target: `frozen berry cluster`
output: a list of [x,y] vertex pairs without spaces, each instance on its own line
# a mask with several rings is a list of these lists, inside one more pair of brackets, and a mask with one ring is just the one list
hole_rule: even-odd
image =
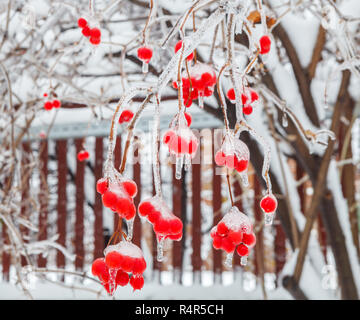
[[89,42],[94,45],[96,45],[100,44],[101,40],[101,31],[99,28],[95,27],[90,27],[87,20],[84,18],[82,17],[78,19],[78,27],[82,29],[82,33],[85,37],[89,38]]
[[146,263],[141,249],[133,243],[125,241],[122,241],[116,245],[108,246],[105,250],[105,258],[99,258],[94,261],[92,265],[92,274],[98,277],[104,287],[109,294],[113,295],[118,285],[119,286],[126,286],[129,282],[134,291],[143,289],[144,281],[143,274],[146,268]]
[[249,156],[250,154],[247,146],[239,139],[235,138],[232,134],[229,133],[225,135],[221,148],[216,152],[215,159],[215,163],[219,166],[225,166],[229,169],[234,169],[239,172],[242,173],[247,171],[249,160]]
[[255,245],[256,241],[256,237],[253,231],[253,227],[248,217],[244,213],[240,212],[238,208],[234,206],[230,210],[222,219],[217,225],[212,228],[210,235],[213,240],[213,247],[216,249],[222,249],[229,254],[233,253],[236,250],[240,257],[247,257],[249,254],[251,248]]
[[[43,106],[45,110],[49,110],[48,111],[54,108],[56,108],[56,109],[61,107],[61,101],[57,99],[50,99],[46,101]],[[48,95],[47,93],[43,93],[45,94],[43,95],[45,98],[49,96]],[[52,94],[56,96],[54,93]],[[52,95],[51,93],[50,95]]]
[[102,201],[104,206],[108,208],[117,213],[120,217],[125,219],[130,220],[134,218],[136,213],[136,209],[133,200],[137,193],[137,186],[135,182],[129,179],[124,179],[112,181],[106,178],[102,178],[97,181],[97,190],[102,196]]
[[[250,115],[253,111],[253,104],[257,102],[259,98],[258,93],[254,90],[250,88],[245,88],[244,92],[241,95],[241,99],[243,107],[242,112],[246,115]],[[232,88],[227,91],[227,98],[234,103],[236,99],[235,92],[234,88]]]
[[[213,68],[207,64],[197,62],[194,66],[189,67],[189,72],[186,70],[183,71],[182,76],[182,89],[183,99],[185,107],[190,107],[194,99],[201,99],[204,97],[208,97],[212,95],[214,91],[214,87],[216,83],[216,76],[215,72]],[[178,88],[178,84],[175,79],[173,82],[173,86],[176,90]]]
[[167,238],[178,241],[182,239],[182,233],[183,225],[181,220],[173,214],[164,201],[158,196],[155,196],[151,198],[143,201],[138,206],[139,215],[147,219],[151,223],[153,224],[153,229],[156,234],[158,239]]

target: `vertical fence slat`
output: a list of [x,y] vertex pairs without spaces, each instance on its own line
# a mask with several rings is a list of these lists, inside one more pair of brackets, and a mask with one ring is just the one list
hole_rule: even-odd
[[[173,277],[174,283],[181,284],[182,272],[182,258],[183,252],[182,248],[183,242],[186,236],[186,223],[185,219],[182,219],[182,210],[183,192],[182,187],[183,189],[183,180],[176,179],[175,175],[176,171],[176,167],[173,163],[172,168],[172,178],[173,190],[172,199],[173,205],[172,209],[175,216],[179,217],[183,223],[183,237],[181,241],[173,241],[172,260],[174,271]],[[181,179],[185,179],[184,175]],[[186,209],[183,213],[186,214]],[[185,204],[186,207],[186,201]]]
[[[40,185],[39,202],[40,206],[39,215],[39,228],[38,239],[39,241],[46,240],[48,236],[47,231],[48,207],[48,200],[49,192],[47,180],[48,172],[48,144],[47,140],[42,140],[39,145],[39,163],[40,171],[39,169],[40,179]],[[40,254],[38,257],[38,266],[42,268],[46,267],[47,263],[47,259]]]
[[[84,199],[85,201],[84,192],[84,185],[85,169],[86,161],[76,161],[76,175],[75,179],[76,189],[76,194],[75,217],[75,255],[76,253],[75,266],[76,270],[82,270],[84,263]],[[76,153],[80,152],[83,148],[83,139],[75,139]]]
[[[138,192],[134,200],[135,207],[137,208],[141,200],[141,167],[140,163],[139,144],[135,144],[133,168],[133,178],[138,187]],[[139,217],[136,213],[134,223],[133,237],[133,241],[137,246],[141,247],[141,222]]]
[[[11,255],[3,249],[2,256],[2,270],[3,280],[5,281],[9,281],[10,277],[10,269],[11,259]],[[3,225],[2,223],[2,230],[3,246],[6,246],[10,244],[9,237],[7,232],[7,228],[4,223]]]
[[201,281],[201,269],[202,265],[201,250],[201,222],[202,218],[201,209],[201,164],[194,163],[192,166],[192,246],[193,248],[191,260],[192,261],[194,282]]
[[102,177],[103,157],[103,137],[97,137],[95,143],[95,157],[94,174],[95,180],[94,215],[95,219],[94,220],[94,258],[102,257],[104,248],[105,248],[103,229],[103,208],[102,203],[101,196],[96,190],[96,186],[97,180]]
[[[25,141],[22,145],[21,171],[21,209],[20,207],[21,212],[21,216],[25,219],[29,219],[30,210],[29,193],[30,181],[31,173],[28,166],[29,164],[29,155],[31,151],[30,143]],[[24,243],[28,242],[25,238],[29,235],[29,229],[24,226],[20,226],[20,230]],[[27,263],[25,256],[21,255],[21,266],[25,266]]]
[[[212,201],[213,205],[213,224],[214,226],[218,224],[222,217],[221,208],[222,208],[221,185],[222,181],[221,176],[216,171],[217,167],[214,161],[215,151],[215,140],[216,138],[214,134],[212,142],[212,153],[213,157],[212,161],[213,167],[213,197]],[[221,276],[223,267],[222,264],[222,254],[221,250],[217,250],[213,248],[213,261],[214,283],[221,284]]]
[[[66,192],[67,180],[67,140],[57,140],[56,143],[56,149],[58,164],[58,179],[57,202],[57,212],[58,216],[57,223],[57,233],[59,234],[58,243],[65,247],[66,245],[66,237],[67,203],[67,196]],[[65,267],[65,256],[59,251],[57,251],[57,265],[60,269]]]

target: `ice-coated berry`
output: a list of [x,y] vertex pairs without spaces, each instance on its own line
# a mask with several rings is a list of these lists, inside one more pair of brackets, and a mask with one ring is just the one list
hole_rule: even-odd
[[93,275],[98,277],[100,280],[101,281],[105,283],[109,281],[109,273],[108,268],[105,262],[105,259],[103,258],[98,258],[93,262],[92,267],[92,273]]
[[140,47],[137,52],[138,58],[148,64],[151,59],[153,54],[153,50],[151,48],[144,46],[142,47]]
[[97,192],[101,194],[104,194],[105,192],[108,188],[108,182],[106,178],[102,178],[97,181]]
[[244,256],[248,256],[249,254],[249,248],[244,244],[240,244],[237,248],[236,250],[239,255],[239,256],[243,257]]
[[141,290],[143,288],[144,284],[144,280],[143,276],[137,275],[133,275],[130,279],[130,285],[133,287],[134,291],[137,290]]
[[244,233],[242,238],[242,242],[248,246],[249,247],[251,247],[255,245],[256,241],[256,237],[254,233],[252,233],[248,234]]
[[269,53],[271,46],[271,40],[269,36],[265,35],[261,37],[259,41],[260,45],[260,54],[265,54]]
[[268,195],[264,197],[263,197],[261,201],[260,202],[260,206],[265,213],[270,213],[275,212],[275,211],[277,208],[277,202],[276,198],[272,195]]
[[48,101],[44,103],[44,109],[47,110],[51,110],[53,107],[53,103],[50,101]]
[[120,124],[125,122],[129,122],[133,117],[134,115],[132,111],[130,110],[124,110],[121,114],[119,118],[119,122]]
[[61,104],[61,103],[58,99],[54,99],[52,102],[54,108],[60,108]]
[[245,105],[243,108],[243,113],[246,115],[250,115],[253,111],[253,109],[251,105]]
[[121,254],[116,251],[111,251],[105,255],[105,262],[108,268],[116,269],[120,269],[123,263],[124,258],[123,257]]
[[82,34],[86,37],[90,37],[91,31],[91,29],[87,26],[82,29]]
[[120,286],[126,286],[129,282],[129,277],[128,273],[125,272],[121,270],[118,270],[116,276],[116,284]]
[[77,157],[77,159],[81,162],[87,160],[89,157],[89,152],[85,150],[81,150],[83,151],[78,152]]
[[87,20],[84,18],[79,18],[77,22],[79,27],[83,29],[84,28],[88,25]]
[[91,36],[89,40],[91,44],[96,45],[100,44],[101,41],[100,37],[95,37]]

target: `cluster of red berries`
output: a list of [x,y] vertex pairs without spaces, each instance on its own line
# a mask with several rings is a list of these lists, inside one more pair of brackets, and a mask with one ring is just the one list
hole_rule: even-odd
[[[190,79],[189,78],[187,70],[184,70],[182,77],[182,89],[184,104],[186,107],[190,107],[194,99],[196,99],[204,97],[208,97],[212,95],[214,91],[214,87],[216,83],[216,76],[215,72],[212,67],[206,64],[202,63],[197,63],[193,66],[189,67],[189,71]],[[178,87],[177,81],[173,81],[173,86],[176,90]]]
[[216,249],[222,249],[228,253],[233,253],[236,249],[238,254],[242,257],[248,256],[251,248],[255,245],[256,241],[256,237],[252,229],[253,229],[251,224],[248,218],[235,207],[232,208],[215,227],[212,228],[210,235],[213,240],[213,247]]
[[147,64],[149,63],[153,55],[153,51],[150,47],[144,46],[139,48],[138,47],[137,54],[138,58],[142,61]]
[[260,47],[260,54],[265,54],[269,53],[269,52],[271,48],[271,40],[269,36],[265,35],[261,37],[259,41]]
[[137,193],[137,187],[136,183],[132,180],[126,179],[119,181],[114,182],[110,181],[106,178],[102,178],[97,181],[97,190],[102,196],[102,201],[104,206],[119,214],[120,218],[125,218],[123,219],[129,220],[133,219],[136,213],[136,209],[133,200]]
[[[194,156],[197,150],[198,146],[198,140],[190,128],[186,127],[185,128],[173,129],[168,130],[165,134],[163,138],[163,142],[168,146],[170,153],[177,155],[181,155],[186,154]],[[189,120],[186,121],[189,123]]]
[[93,27],[95,28],[90,28],[86,19],[84,18],[79,18],[78,21],[78,26],[82,29],[82,33],[85,37],[89,38],[90,43],[94,45],[96,45],[100,44],[101,40],[101,31],[99,28]]
[[164,201],[156,196],[149,199],[142,201],[139,205],[138,209],[141,216],[147,218],[149,222],[153,224],[154,231],[159,239],[166,238],[177,241],[182,239],[182,232],[183,224],[181,220],[173,214]]
[[223,143],[221,147],[217,152],[215,156],[215,163],[219,166],[225,166],[230,169],[234,169],[239,172],[244,172],[247,170],[249,161],[249,151],[247,146],[241,140],[237,139],[232,135],[227,134],[224,138]]
[[86,160],[89,159],[89,152],[86,150],[82,150],[78,152],[77,157],[78,161],[82,161],[81,162]]
[[265,215],[265,224],[271,224],[276,210],[278,205],[277,200],[271,193],[262,198],[260,202],[260,206]]
[[92,265],[92,274],[98,277],[107,292],[112,296],[118,286],[126,286],[129,282],[134,290],[142,290],[144,283],[144,279],[142,275],[146,268],[146,262],[143,256],[141,249],[131,242],[123,241],[116,245],[110,246],[106,248],[106,253],[105,258],[99,258],[94,261]]
[[[52,99],[54,100],[49,100],[45,102],[43,106],[45,110],[51,110],[53,108],[59,108],[61,107],[61,103],[60,100],[56,99]],[[46,93],[44,93],[43,97],[48,97],[48,94]]]
[[119,123],[122,124],[122,123],[131,121],[131,119],[132,119],[134,115],[132,111],[127,109],[125,110],[121,113],[121,114],[119,118]]
[[[249,115],[253,112],[253,108],[252,104],[257,101],[258,101],[259,97],[257,93],[257,92],[250,88],[246,88],[244,92],[244,93],[241,94],[241,99],[243,106],[243,112],[245,115]],[[235,96],[235,92],[234,88],[232,88],[228,90],[227,95],[228,99],[233,102],[235,102],[236,98]]]

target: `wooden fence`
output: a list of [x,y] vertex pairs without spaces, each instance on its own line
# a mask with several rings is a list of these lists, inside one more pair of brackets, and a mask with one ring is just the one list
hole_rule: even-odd
[[[37,256],[38,267],[45,267],[52,263],[58,267],[89,271],[92,259],[103,256],[103,251],[110,234],[104,230],[104,217],[112,213],[104,211],[100,195],[96,193],[96,180],[101,178],[106,148],[106,137],[91,137],[93,149],[87,148],[91,155],[91,161],[85,162],[76,161],[76,155],[86,141],[82,138],[77,139],[25,142],[23,146],[24,155],[22,165],[25,169],[30,160],[26,155],[30,153],[38,158],[38,186],[39,214],[34,214],[31,209],[26,208],[29,188],[33,192],[33,181],[29,174],[23,181],[28,187],[24,189],[24,206],[21,213],[25,216],[33,215],[30,220],[38,227],[38,232],[24,232],[24,240],[46,240],[52,232],[59,235],[57,242],[68,249],[76,255],[75,262],[70,262],[59,250],[51,263],[49,257]],[[153,274],[158,274],[165,270],[173,271],[173,281],[181,284],[183,271],[192,271],[195,278],[201,279],[198,274],[207,270],[213,273],[214,283],[221,282],[221,273],[228,270],[223,263],[226,254],[211,248],[210,227],[204,228],[204,218],[208,226],[216,224],[229,207],[229,203],[224,176],[218,174],[216,165],[193,164],[191,170],[186,173],[186,179],[179,180],[175,179],[175,166],[164,163],[162,167],[166,167],[173,176],[169,180],[173,212],[184,221],[184,238],[179,242],[174,242],[166,252],[168,258],[165,264],[156,261],[156,238],[148,222],[140,220],[139,215],[135,218],[133,242],[140,247],[146,245],[152,253],[152,264]],[[257,275],[267,273],[279,274],[285,264],[287,255],[287,242],[285,234],[277,218],[273,227],[269,229],[260,228],[257,232],[257,243],[251,255],[247,270]],[[262,192],[259,179],[250,167],[249,171],[250,189],[255,193],[246,195],[253,210],[251,214],[257,226],[262,223],[263,217],[258,205]],[[143,164],[138,162],[128,167],[127,172],[132,170],[132,177],[138,185],[138,193],[135,199],[136,207],[146,195],[144,191],[142,178]],[[249,204],[248,200],[245,209],[242,196],[244,191],[235,175],[232,179],[233,193],[237,206],[248,214]],[[12,258],[10,252],[3,250],[1,257],[2,279],[8,281]],[[303,184],[298,190],[303,206],[308,200],[306,194],[307,185]],[[320,242],[324,251],[326,250],[326,237],[320,220]],[[188,243],[192,246],[191,251],[190,264],[185,264],[184,254]],[[92,198],[86,192],[89,182],[85,177],[89,172],[93,176],[91,189],[93,194]],[[2,225],[1,237],[3,245],[9,244],[6,227]],[[237,273],[242,268],[239,257],[235,254],[233,271]],[[115,149],[115,166],[119,167],[121,156],[121,147]],[[75,193],[74,204],[69,199],[69,187],[70,183]],[[299,180],[303,174],[292,162],[293,171]],[[89,218],[93,227],[85,230],[85,220]],[[204,206],[212,218],[209,225],[208,216],[204,216]],[[113,214],[113,225],[117,227],[117,215]],[[140,150],[136,148],[133,152],[135,157],[139,157]],[[121,137],[117,136],[117,146],[121,145]],[[205,176],[208,182],[204,194]],[[49,207],[51,200],[57,204]],[[70,167],[69,158],[75,166]],[[84,242],[90,237],[92,243]],[[70,205],[74,205],[74,209],[69,210]],[[53,183],[51,188],[50,171]],[[88,230],[93,230],[91,237]]]

